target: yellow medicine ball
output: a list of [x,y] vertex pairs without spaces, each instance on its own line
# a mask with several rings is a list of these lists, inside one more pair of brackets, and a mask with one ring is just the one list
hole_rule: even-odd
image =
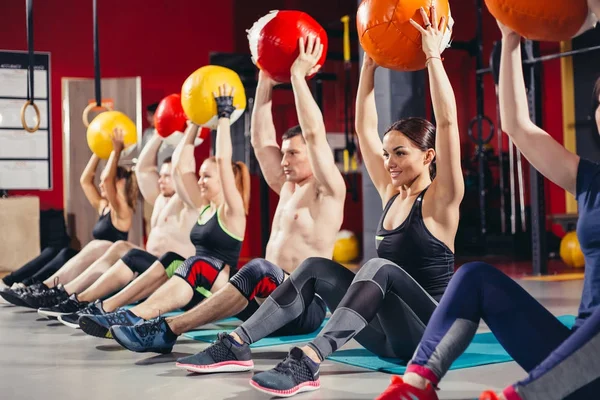
[[108,159],[113,149],[111,138],[113,130],[116,128],[122,129],[124,133],[124,142],[125,148],[137,143],[137,133],[136,126],[130,118],[122,112],[116,111],[106,111],[96,116],[89,125],[87,132],[87,140],[90,150],[101,159]]
[[581,250],[579,242],[577,237],[576,232],[573,231],[566,234],[561,241],[560,248],[560,257],[568,266],[576,268],[583,268],[585,264],[584,256]]
[[339,263],[347,263],[355,260],[359,255],[359,250],[360,248],[358,240],[354,233],[348,230],[342,230],[337,233],[333,254],[333,260]]
[[213,93],[218,94],[219,85],[227,84],[235,89],[233,103],[235,110],[231,116],[230,123],[233,124],[244,113],[246,106],[246,97],[244,87],[238,74],[232,70],[225,67],[210,65],[198,69],[187,78],[182,87],[181,96],[181,103],[188,119],[198,125],[216,129],[218,120],[216,103]]

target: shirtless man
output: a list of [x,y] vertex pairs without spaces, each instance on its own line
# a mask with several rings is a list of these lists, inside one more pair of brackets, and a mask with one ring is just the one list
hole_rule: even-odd
[[[145,200],[153,206],[151,229],[146,245],[146,251],[139,248],[133,248],[105,272],[98,277],[92,285],[78,293],[74,291],[69,298],[55,307],[44,310],[45,315],[60,316],[59,320],[69,327],[78,327],[78,316],[91,314],[96,315],[114,311],[119,307],[148,296],[168,279],[182,260],[194,254],[195,249],[190,240],[190,231],[198,216],[198,209],[188,206],[175,191],[171,173],[172,167],[171,159],[166,158],[158,173],[156,165],[158,151],[163,140],[156,132],[140,155],[136,173],[140,190]],[[124,287],[131,282],[126,288],[104,302],[96,301]]]
[[[335,163],[332,152],[328,144],[322,115],[305,80],[294,85],[295,100],[300,126],[289,129],[283,136],[281,150],[277,143],[271,108],[272,102],[272,89],[276,83],[260,71],[251,128],[251,142],[268,185],[281,197],[272,224],[272,230],[266,251],[266,259],[253,259],[228,281],[227,285],[194,308],[178,316],[170,318],[161,317],[133,326],[111,326],[111,333],[118,343],[132,351],[167,353],[171,351],[179,335],[195,328],[233,315],[245,321],[257,310],[259,306],[306,258],[317,256],[331,258],[336,235],[342,224],[346,189],[344,180]],[[315,298],[305,313],[275,333],[279,335],[311,333],[323,323],[327,308],[319,296]],[[307,76],[315,72],[319,67],[310,58],[317,54],[305,54],[297,59],[292,68]],[[160,315],[158,309],[153,317]]]

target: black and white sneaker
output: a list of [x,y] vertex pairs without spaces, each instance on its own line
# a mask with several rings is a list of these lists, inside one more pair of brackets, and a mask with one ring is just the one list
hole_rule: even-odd
[[88,306],[88,302],[79,302],[75,293],[63,301],[56,305],[51,307],[43,308],[38,309],[38,314],[48,317],[57,317],[66,314],[71,314],[81,310]]
[[55,287],[35,293],[30,293],[22,295],[22,300],[26,303],[28,307],[36,309],[42,308],[46,308],[54,306],[58,304],[67,299],[69,295],[64,288],[62,284],[58,283],[58,277],[55,280]]
[[319,372],[319,365],[312,360],[298,347],[293,347],[284,361],[280,362],[274,369],[259,373],[254,375],[250,382],[251,386],[260,391],[273,396],[284,397],[290,397],[299,393],[316,390],[320,388]]
[[17,286],[5,289],[0,291],[0,296],[5,300],[11,304],[24,307],[29,307],[27,303],[23,300],[23,296],[27,294],[35,294],[48,289],[48,287],[42,283],[38,282],[30,286],[24,287]]
[[81,310],[74,313],[69,314],[65,314],[58,317],[58,320],[65,325],[72,328],[76,329],[80,328],[79,324],[79,320],[81,316],[88,315],[104,315],[106,314],[102,307],[102,300],[97,300]]

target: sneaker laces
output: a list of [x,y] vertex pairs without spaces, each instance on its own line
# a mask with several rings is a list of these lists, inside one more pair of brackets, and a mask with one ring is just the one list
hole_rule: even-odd
[[141,337],[145,337],[149,335],[154,335],[165,331],[163,326],[164,318],[159,315],[159,317],[141,324],[133,326],[135,330]]
[[283,361],[276,365],[274,369],[274,371],[285,374],[286,375],[294,375],[292,371],[296,367],[300,367],[300,360],[298,360],[290,355],[288,355]]

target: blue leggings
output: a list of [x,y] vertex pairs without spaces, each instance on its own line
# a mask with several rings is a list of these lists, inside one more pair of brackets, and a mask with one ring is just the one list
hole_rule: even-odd
[[505,389],[504,393],[508,400],[519,399],[527,400],[594,399],[600,391],[600,310],[596,310],[578,329],[571,330],[564,325],[514,281],[494,267],[481,262],[462,265],[452,279],[439,305],[432,315],[420,344],[407,370],[428,379],[437,385],[452,363],[469,345],[478,328],[480,320],[483,319],[501,344],[519,365],[529,373],[527,378]]

